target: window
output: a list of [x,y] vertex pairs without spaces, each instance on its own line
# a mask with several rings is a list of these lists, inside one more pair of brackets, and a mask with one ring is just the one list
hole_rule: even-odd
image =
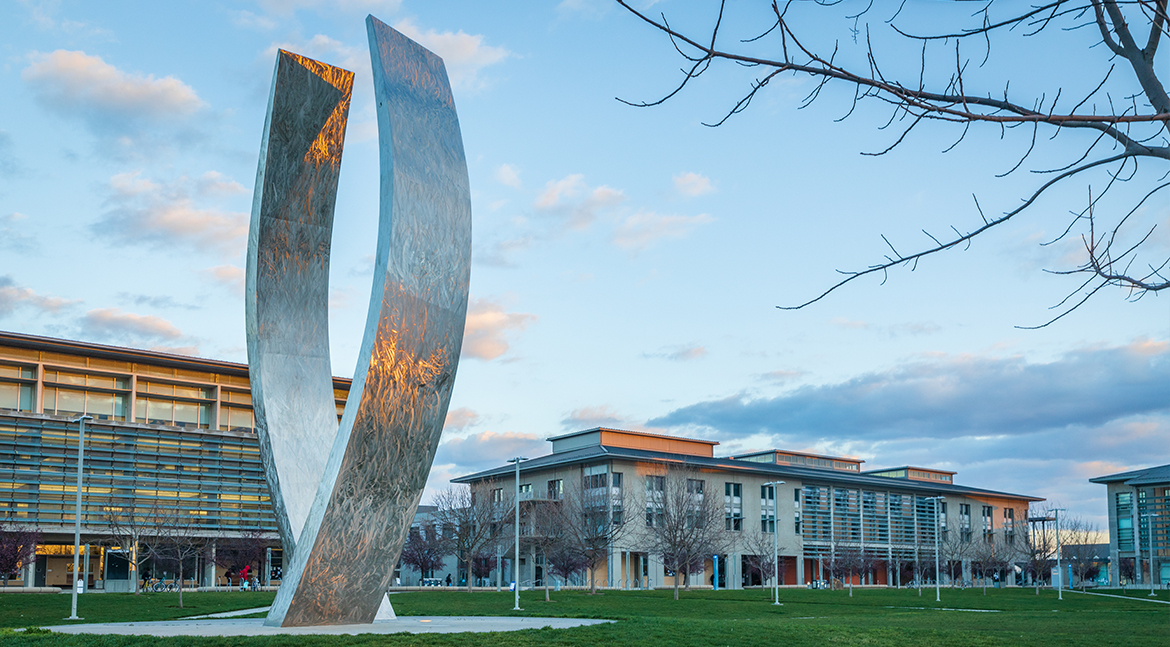
[[524,483],[519,485],[519,492],[521,500],[526,500],[531,499],[532,491],[532,487],[531,483]]
[[705,494],[705,481],[700,479],[687,479],[686,487],[689,508],[686,523],[686,528],[705,527],[706,522],[701,513]]
[[583,476],[583,487],[586,489],[594,489],[607,487],[607,473],[600,473],[598,474],[591,474]]
[[1133,512],[1133,497],[1132,492],[1118,492],[1116,496],[1116,511],[1118,546],[1118,551],[1129,552],[1134,551]]
[[993,540],[994,535],[993,524],[993,506],[982,506],[982,528],[984,541],[990,544]]
[[503,488],[494,488],[492,491],[492,496],[491,501],[494,503],[501,503],[503,500]]
[[795,506],[794,521],[794,532],[799,536],[801,532],[801,490],[798,488],[794,490],[794,502]]
[[776,530],[776,509],[775,486],[769,485],[763,485],[761,488],[761,532],[766,533],[774,533]]
[[33,411],[35,404],[35,388],[36,370],[35,366],[0,364],[0,409],[8,409],[20,411]]
[[948,538],[947,507],[947,502],[937,501],[938,509],[938,523],[940,534],[940,539],[945,542]]
[[969,543],[971,538],[971,515],[970,504],[959,504],[959,514],[960,536],[962,542]]
[[664,512],[663,501],[665,482],[665,476],[646,476],[646,527],[661,526],[664,522]]
[[563,479],[556,479],[554,480],[549,480],[547,484],[547,498],[550,500],[561,500],[563,497]]
[[1004,518],[1003,523],[1004,537],[1007,544],[1014,544],[1015,540],[1014,513],[1014,508],[1004,508],[1003,512]]
[[742,484],[738,483],[725,483],[725,529],[731,531],[741,531],[743,519],[742,508]]

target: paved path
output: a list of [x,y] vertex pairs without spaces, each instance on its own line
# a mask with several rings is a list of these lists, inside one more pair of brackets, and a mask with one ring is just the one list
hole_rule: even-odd
[[245,636],[331,634],[384,634],[404,632],[419,633],[497,632],[544,628],[567,628],[614,622],[609,620],[521,617],[428,617],[416,616],[376,622],[370,625],[346,625],[286,628],[265,626],[263,618],[231,619],[217,619],[213,618],[169,621],[67,625],[46,627],[56,633],[81,634],[146,635],[161,637],[186,636]]
[[185,617],[178,619],[181,621],[214,618],[228,618],[255,614],[269,611],[271,606],[223,612]]
[[1165,604],[1170,604],[1170,601],[1155,599],[1157,598],[1145,597],[1139,597],[1101,593],[1085,591],[1080,591],[1072,589],[1065,589],[1066,592],[1077,593],[1081,594],[1115,598],[1134,601],[1149,602]]

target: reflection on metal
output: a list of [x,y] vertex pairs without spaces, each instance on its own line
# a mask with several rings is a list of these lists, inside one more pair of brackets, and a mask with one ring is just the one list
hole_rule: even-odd
[[337,182],[354,73],[280,50],[278,54],[260,155],[249,236],[246,281],[246,312],[249,367],[255,418],[263,463],[285,552],[293,553],[326,467],[327,451],[338,432],[330,363],[327,311],[330,243]]
[[442,59],[372,17],[367,17],[379,128],[381,176],[380,218],[371,304],[354,378],[340,428],[324,424],[335,413],[330,379],[326,314],[329,235],[351,78],[349,73],[282,52],[277,67],[254,199],[248,275],[248,339],[254,398],[265,463],[286,546],[296,547],[266,624],[288,626],[372,623],[389,585],[433,459],[448,406],[465,324],[470,269],[471,217],[468,175],[456,112]]

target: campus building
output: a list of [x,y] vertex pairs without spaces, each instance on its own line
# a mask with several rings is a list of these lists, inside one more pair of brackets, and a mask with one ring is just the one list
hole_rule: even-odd
[[[254,426],[247,365],[6,332],[0,332],[0,522],[39,529],[43,535],[37,558],[12,584],[19,586],[70,586],[72,568],[79,416],[86,414],[94,418],[86,424],[82,508],[83,573],[90,587],[127,591],[130,574],[124,552],[134,547],[113,546],[109,536],[112,516],[148,515],[152,509],[166,511],[192,532],[212,540],[251,537],[270,541],[262,580],[280,567],[281,552]],[[188,585],[214,586],[226,575],[209,559],[201,558]],[[349,379],[333,378],[339,417],[351,384]]]
[[1110,585],[1117,586],[1123,583],[1149,585],[1152,570],[1154,583],[1165,586],[1170,580],[1170,464],[1092,478],[1089,482],[1106,485],[1107,489],[1109,536]]
[[[455,483],[510,491],[518,485],[522,504],[545,505],[562,498],[569,487],[609,492],[614,518],[632,526],[609,550],[608,560],[592,574],[602,585],[623,588],[673,586],[675,576],[649,548],[651,531],[660,513],[664,475],[681,466],[691,473],[687,486],[688,496],[717,496],[724,509],[724,529],[732,536],[727,554],[706,560],[702,573],[692,574],[690,585],[712,585],[717,574],[720,589],[762,584],[750,567],[752,556],[773,549],[773,532],[782,558],[781,584],[791,585],[830,580],[830,566],[846,552],[865,556],[863,571],[843,578],[856,584],[907,585],[917,572],[932,580],[936,540],[945,579],[972,579],[973,568],[999,550],[1003,581],[1015,581],[1010,565],[1022,553],[1028,506],[1040,498],[955,484],[956,472],[913,466],[866,470],[861,459],[772,449],[733,456],[715,457],[716,442],[600,427],[551,437],[552,453],[520,463],[519,484],[515,480],[513,464],[453,479]],[[542,557],[529,548],[521,558],[521,583],[538,585],[545,578]]]

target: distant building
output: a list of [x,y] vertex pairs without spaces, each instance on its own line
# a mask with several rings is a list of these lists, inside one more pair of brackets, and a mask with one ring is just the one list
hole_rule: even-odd
[[1107,486],[1110,561],[1113,567],[1110,571],[1110,585],[1117,586],[1123,582],[1149,584],[1152,560],[1154,582],[1164,585],[1170,582],[1170,464],[1098,477],[1088,480]]
[[[614,500],[614,516],[636,528],[609,549],[608,561],[593,575],[605,585],[629,589],[672,585],[674,576],[664,569],[661,558],[647,548],[646,526],[654,520],[652,491],[669,465],[684,465],[699,472],[695,491],[720,498],[724,505],[726,529],[741,539],[736,550],[719,558],[720,587],[736,588],[761,583],[750,575],[748,545],[770,545],[775,531],[782,556],[787,557],[781,582],[789,585],[829,579],[826,564],[846,549],[867,555],[873,568],[852,578],[856,584],[907,584],[912,573],[896,566],[912,561],[933,563],[935,541],[953,548],[946,553],[956,558],[949,570],[969,580],[981,546],[994,544],[1008,550],[1022,545],[1029,504],[1042,498],[954,484],[955,472],[912,466],[863,471],[861,459],[773,449],[727,457],[714,456],[716,441],[689,439],[600,427],[549,438],[552,453],[520,463],[520,498],[534,506],[558,500],[565,489],[575,483],[584,488],[608,488]],[[452,480],[473,486],[489,482],[508,491],[515,487],[513,465],[502,466]],[[544,581],[541,556],[531,551],[523,558],[521,581],[526,585]],[[703,572],[692,575],[691,585],[709,585],[714,574],[714,559],[708,559]],[[633,507],[646,504],[645,516]],[[935,496],[946,497],[935,509]],[[783,480],[779,487],[764,484]]]
[[[281,552],[254,426],[247,365],[0,331],[0,522],[38,528],[44,533],[36,562],[17,576],[15,586],[70,586],[75,512],[78,424],[71,421],[85,413],[94,418],[86,428],[82,517],[83,571],[90,586],[126,591],[128,572],[125,556],[133,547],[111,548],[106,539],[109,509],[128,507],[146,511],[154,506],[181,514],[195,533],[211,538],[257,537],[270,539],[272,547],[260,580],[280,568]],[[203,558],[191,573],[191,584],[209,586],[225,580],[225,571]],[[351,380],[334,378],[336,405],[341,415]]]

